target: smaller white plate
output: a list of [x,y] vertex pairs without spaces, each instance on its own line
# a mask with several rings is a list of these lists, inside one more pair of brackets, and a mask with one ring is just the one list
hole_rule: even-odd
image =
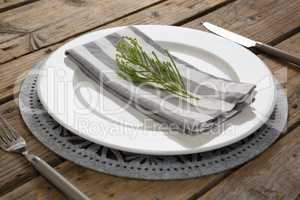
[[[233,143],[249,135],[259,128],[269,117],[274,107],[275,93],[275,86],[271,72],[259,58],[248,50],[234,43],[210,33],[179,27],[155,25],[142,25],[136,27],[166,48],[173,54],[209,73],[232,80],[257,84],[256,100],[249,108],[245,109],[238,115],[232,118],[218,128],[207,133],[195,136],[189,136],[175,132],[163,132],[149,126],[155,127],[160,124],[129,107],[125,107],[124,103],[91,80],[79,70],[77,66],[68,61],[64,54],[66,49],[94,40],[121,29],[122,27],[100,30],[80,37],[66,44],[51,54],[42,69],[39,79],[39,96],[42,103],[52,117],[65,127],[81,137],[102,145],[130,152],[159,155],[174,155],[201,152],[216,149]],[[148,128],[144,129],[146,120]]]

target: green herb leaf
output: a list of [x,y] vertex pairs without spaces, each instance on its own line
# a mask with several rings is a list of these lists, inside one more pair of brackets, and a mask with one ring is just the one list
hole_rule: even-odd
[[157,88],[166,90],[171,93],[183,97],[188,98],[199,99],[187,91],[183,83],[182,78],[172,57],[166,49],[168,57],[170,61],[163,61],[158,58],[154,51],[149,55],[144,51],[135,38],[124,37],[117,43],[116,50],[116,59],[118,67],[118,71],[117,72],[119,76],[136,84],[145,84],[150,85]]

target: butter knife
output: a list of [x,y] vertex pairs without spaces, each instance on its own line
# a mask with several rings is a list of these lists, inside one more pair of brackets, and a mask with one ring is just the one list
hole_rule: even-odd
[[300,58],[295,57],[297,56],[291,55],[291,54],[276,48],[260,42],[256,41],[250,39],[240,35],[227,30],[212,24],[208,22],[203,22],[203,26],[210,31],[222,37],[230,40],[243,46],[247,48],[254,48],[260,51],[265,53],[285,60],[291,63],[298,65],[299,68],[300,66]]

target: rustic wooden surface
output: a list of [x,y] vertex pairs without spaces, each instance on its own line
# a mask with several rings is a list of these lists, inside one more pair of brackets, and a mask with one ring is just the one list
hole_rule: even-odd
[[32,2],[37,1],[35,0],[0,0],[0,12],[2,12],[15,8],[25,5]]
[[[206,199],[280,199],[295,200],[300,199],[300,96],[300,70],[294,68],[291,64],[263,55],[258,55],[279,79],[287,90],[289,108],[288,131],[272,147],[252,161],[237,169],[196,179],[181,181],[142,181],[115,177],[95,172],[78,166],[57,156],[44,147],[30,134],[20,116],[16,102],[18,91],[19,82],[34,63],[43,58],[66,42],[84,33],[104,28],[132,24],[164,24],[181,26],[204,30],[200,23],[204,21],[209,21],[250,37],[290,52],[300,57],[300,0],[142,0],[138,1],[124,0],[23,0],[0,0],[0,111],[28,142],[29,149],[39,155],[69,179],[92,199],[139,199],[159,200],[166,199],[183,200]],[[36,172],[22,157],[0,151],[0,200],[23,199],[29,200],[38,199],[64,199],[61,193]],[[288,77],[282,77],[281,72],[286,70]]]

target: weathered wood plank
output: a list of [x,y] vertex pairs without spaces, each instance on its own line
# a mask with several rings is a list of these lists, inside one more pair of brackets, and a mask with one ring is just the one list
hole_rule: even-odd
[[300,126],[293,131],[278,142],[271,148],[258,158],[242,167],[224,180],[199,199],[212,200],[222,199],[223,200],[239,199],[243,200],[250,199],[285,199],[287,200],[298,199],[300,195],[300,139]]
[[[33,169],[29,163],[21,156],[16,154],[0,151],[0,195],[22,184],[26,181],[30,179],[30,177],[36,176],[37,174]],[[19,134],[23,136],[26,141],[28,146],[28,150],[36,154],[44,159],[49,162],[50,165],[56,165],[63,160],[51,152],[42,145],[30,134],[22,120],[17,106],[15,101],[11,101],[7,103],[0,106],[0,113],[15,129]]]
[[[289,108],[289,113],[288,128],[291,129],[296,126],[300,124],[300,76],[299,78],[300,71],[299,69],[290,64],[288,64],[277,59],[272,58],[265,55],[261,55],[262,60],[269,66],[273,73],[277,74],[280,78],[283,85],[286,89],[287,94],[288,98]],[[290,52],[299,57],[300,57],[300,48],[299,50],[300,42],[300,33],[299,33],[279,44],[277,47],[283,50]],[[287,76],[283,75],[287,72]]]
[[25,5],[32,2],[36,1],[38,0],[0,0],[0,12],[2,12],[18,7]]
[[[159,182],[135,181],[108,176],[90,171],[73,165],[64,163],[60,167],[66,175],[92,197],[96,199],[98,198],[114,196],[111,199],[122,199],[122,188],[126,187],[127,193],[132,195],[130,199],[137,199],[142,196],[151,198],[166,199],[172,198],[177,199],[186,199],[190,195],[198,196],[211,187],[215,183],[216,183],[225,175],[224,173],[195,180],[174,182]],[[300,107],[292,106],[296,104],[298,105],[300,101],[300,73],[296,70],[288,67],[287,74],[288,82],[284,84],[287,89],[289,100],[289,127],[293,126],[300,121]],[[45,183],[45,182],[41,177],[33,181],[22,186],[4,198],[18,199],[21,195],[25,199],[29,199],[33,197],[40,196],[41,199],[46,197],[42,195],[51,195],[47,197],[55,197],[59,198],[59,193],[52,187]],[[278,47],[284,50],[298,51],[298,47],[300,43],[300,33],[279,44]],[[289,66],[283,66],[280,62],[272,60],[264,56],[260,56],[270,67],[275,73]],[[11,183],[21,181],[14,176],[9,176],[15,180]],[[32,178],[31,173],[33,172],[27,172],[28,176],[26,180]],[[14,173],[18,174],[19,169],[15,169]],[[7,165],[3,164],[3,169],[7,169]],[[2,162],[6,163],[7,159],[3,159]],[[21,124],[23,123],[17,122],[13,124]],[[38,187],[38,185],[43,185],[43,187]],[[2,180],[1,175],[0,177],[0,183]],[[96,185],[97,189],[92,186]],[[9,107],[8,104],[4,107]],[[27,131],[26,134],[30,134]],[[127,185],[131,185],[128,188]]]
[[277,43],[300,27],[300,2],[292,0],[266,0],[262,1],[250,0],[238,0],[207,15],[184,25],[186,27],[204,29],[201,23],[207,21],[239,33],[256,40],[267,43]]
[[[146,200],[161,199],[184,200],[189,198],[194,192],[217,179],[217,176],[204,177],[200,179],[196,179],[183,181],[152,181],[132,180],[106,175],[82,168],[68,162],[66,162],[56,168],[60,172],[76,185],[80,189],[88,195],[92,199],[133,199],[131,200],[140,199]],[[2,197],[3,200],[27,200],[36,198],[37,199],[62,199],[62,195],[51,185],[41,177],[39,177],[25,184],[14,191]],[[222,175],[218,175],[220,179]]]
[[[47,45],[51,44],[51,41],[59,42],[69,35],[75,35],[93,28],[99,25],[119,18],[123,16],[161,1],[163,0],[143,0],[138,3],[128,0],[120,0],[112,1],[106,0],[100,1],[96,0],[70,1],[43,0],[9,11],[0,14],[0,43],[0,63],[16,57],[36,50]],[[63,35],[61,30],[65,30]],[[45,41],[52,40],[48,43]]]
[[188,0],[184,1],[178,0],[169,0],[164,2],[146,9],[124,18],[118,20],[111,23],[103,27],[111,27],[123,25],[134,24],[163,24],[172,25],[180,23],[192,17],[200,15],[207,12],[221,7],[233,2],[233,0]]
[[81,32],[95,27],[95,24],[101,24],[116,19],[140,9],[144,8],[162,1],[163,0],[142,0],[137,4],[136,2],[128,0],[118,0],[114,1],[104,0],[100,1],[96,0],[82,0],[78,1],[66,0],[62,1],[50,0],[41,0],[6,12],[0,13],[1,25],[0,43],[7,41],[7,40],[14,39],[18,36],[24,35],[31,35],[37,44],[44,41],[43,35],[32,34],[34,31],[47,29],[48,27],[52,27],[52,37],[58,37],[61,28],[70,33],[77,34]]
[[59,46],[57,45],[41,50],[31,54],[27,56],[22,57],[13,61],[0,66],[0,82],[4,81],[3,82],[3,84],[0,84],[0,104],[4,101],[10,96],[15,93],[19,90],[19,84],[24,76],[26,75],[26,71],[30,69],[31,69],[32,65],[49,54],[52,50],[53,49],[55,49]]
[[[161,2],[157,0],[153,1],[147,0],[141,1],[137,4],[133,1],[127,1],[120,0],[116,1],[98,1],[97,5],[94,0],[77,7],[58,1],[48,1],[43,3],[36,3],[30,10],[18,11],[18,17],[4,16],[0,15],[0,19],[3,18],[5,22],[4,26],[14,26],[25,31],[17,34],[13,33],[0,37],[0,63],[2,63],[46,46],[65,40],[70,37],[95,28],[121,17],[121,16],[134,10],[139,9],[151,3],[155,5],[128,17],[120,19],[124,25],[133,24],[147,24],[151,23],[158,24],[173,24],[186,19],[194,15],[201,13],[206,10],[233,0],[189,0],[185,1],[179,0],[169,0],[156,5],[155,3]],[[59,8],[46,12],[49,6],[54,6]],[[120,21],[109,25],[110,27],[120,25]],[[24,19],[25,15],[28,18],[24,26]],[[33,20],[38,19],[39,23]],[[44,16],[40,19],[40,15]],[[137,5],[132,7],[132,4]],[[8,14],[16,13],[14,12]]]

